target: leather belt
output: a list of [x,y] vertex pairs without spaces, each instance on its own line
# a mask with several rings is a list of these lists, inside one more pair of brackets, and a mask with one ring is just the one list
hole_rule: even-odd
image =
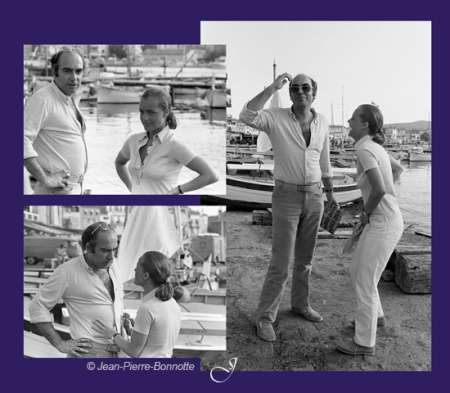
[[113,344],[101,344],[91,341],[90,343],[92,347],[110,352],[120,352],[120,348],[117,345]]
[[287,183],[282,181],[276,180],[275,183],[278,183],[284,187],[298,191],[305,192],[312,192],[317,190],[321,188],[321,184],[320,182],[312,184],[313,185],[298,185]]

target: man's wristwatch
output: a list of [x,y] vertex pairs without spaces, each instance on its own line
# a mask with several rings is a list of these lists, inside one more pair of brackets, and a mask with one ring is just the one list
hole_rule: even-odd
[[333,192],[333,191],[332,187],[331,189],[325,189],[325,193]]
[[120,334],[121,333],[117,332],[113,335],[112,339],[114,343],[115,336]]

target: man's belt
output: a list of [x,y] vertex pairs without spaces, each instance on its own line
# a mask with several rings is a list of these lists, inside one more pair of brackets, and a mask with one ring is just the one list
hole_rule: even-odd
[[277,183],[283,184],[283,188],[284,187],[298,191],[305,192],[311,192],[321,188],[321,184],[320,182],[312,184],[313,185],[299,185],[287,183],[279,180],[276,180]]
[[91,341],[90,343],[93,349],[94,348],[95,348],[103,350],[110,352],[120,352],[120,349],[117,345],[113,344],[101,344],[94,342]]

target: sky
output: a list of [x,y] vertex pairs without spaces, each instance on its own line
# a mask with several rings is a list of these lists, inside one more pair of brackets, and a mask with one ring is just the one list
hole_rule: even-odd
[[[216,21],[201,23],[201,44],[227,44],[227,86],[231,89],[232,107],[227,110],[236,119],[244,104],[273,82],[273,65],[275,59],[277,75],[287,72],[294,76],[302,72],[312,77],[318,84],[318,92],[313,107],[327,118],[330,124],[345,125],[358,105],[372,102],[378,105],[383,114],[385,124],[400,122],[411,122],[431,119],[431,22],[423,21],[416,22],[328,21],[263,22],[235,21],[226,22]],[[280,92],[283,107],[291,106],[286,84]]]

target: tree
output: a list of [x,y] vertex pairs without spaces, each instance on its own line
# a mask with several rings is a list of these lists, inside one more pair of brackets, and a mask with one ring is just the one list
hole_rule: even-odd
[[217,58],[221,56],[226,56],[226,46],[224,45],[211,45],[206,48],[206,52],[204,58],[205,61],[213,61]]
[[126,46],[122,45],[109,45],[108,47],[109,49],[109,53],[111,56],[115,56],[120,59],[122,58],[126,58],[127,56]]
[[425,132],[421,134],[420,139],[423,141],[428,142],[430,140],[430,136],[428,132]]

